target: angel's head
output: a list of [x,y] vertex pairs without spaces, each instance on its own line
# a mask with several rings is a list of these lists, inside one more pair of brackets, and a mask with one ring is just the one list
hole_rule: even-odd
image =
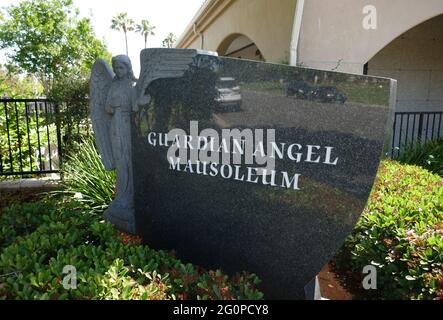
[[132,66],[131,62],[128,56],[124,55],[117,55],[119,56],[114,56],[112,59],[112,66],[117,78],[120,79],[127,79],[134,80],[135,78],[133,73]]

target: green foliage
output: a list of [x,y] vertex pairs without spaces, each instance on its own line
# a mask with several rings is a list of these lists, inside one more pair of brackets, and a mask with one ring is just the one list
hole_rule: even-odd
[[[26,111],[26,103],[22,102],[15,102],[13,103],[8,103],[0,108],[0,155],[4,171],[27,171],[36,170],[44,165],[45,159],[44,150],[48,155],[50,147],[52,152],[57,148],[56,129],[54,116],[50,111],[50,106],[43,103],[38,106],[29,104]],[[40,144],[41,158],[38,154],[38,145]],[[10,161],[12,158],[12,166]],[[52,163],[53,167],[56,164]]]
[[144,46],[146,49],[147,45],[147,39],[149,35],[155,35],[154,31],[156,27],[152,25],[151,25],[149,21],[144,19],[145,20],[141,20],[140,24],[136,24],[135,27],[135,31],[141,34],[144,38]]
[[111,25],[111,29],[118,31],[119,31],[123,30],[125,33],[129,31],[133,31],[134,29],[134,20],[127,17],[127,13],[119,13],[114,17],[112,18]]
[[87,74],[72,73],[55,78],[53,85],[47,95],[49,99],[59,106],[58,122],[63,130],[64,142],[63,150],[68,151],[74,148],[74,143],[80,141],[91,134],[91,122],[89,116],[89,103],[88,99],[89,91],[89,82]]
[[405,146],[400,150],[400,154],[394,159],[401,163],[415,165],[420,166],[430,171],[438,174],[443,177],[443,139],[434,139],[421,144]]
[[[85,212],[82,205],[74,201],[64,203],[55,201],[14,206],[2,212],[1,223],[11,223],[8,240],[0,244],[0,299],[179,299],[259,299],[263,296],[256,288],[259,281],[255,275],[244,273],[229,278],[220,271],[206,271],[190,264],[184,264],[169,253],[162,251],[156,251],[142,245],[131,243],[124,243],[122,236],[116,233],[114,227]],[[77,273],[77,289],[67,289],[63,287],[63,268],[67,265],[75,266]],[[23,221],[27,227],[22,226]]]
[[[0,49],[7,49],[8,67],[14,69],[16,73],[25,72],[39,79],[44,88],[44,94],[58,105],[60,111],[58,120],[64,131],[64,150],[71,150],[72,142],[80,139],[77,135],[88,135],[90,131],[90,124],[88,118],[88,84],[89,72],[92,65],[99,57],[110,61],[111,56],[102,42],[96,38],[89,19],[79,17],[78,11],[73,5],[72,0],[26,0],[12,6],[7,7],[0,16]],[[34,98],[36,93],[26,89],[28,83],[23,81],[14,86],[3,81],[0,85],[0,93],[19,91],[22,98]],[[3,136],[1,150],[9,150],[4,148],[6,141]],[[0,111],[0,125],[6,125]],[[20,133],[16,130],[16,140],[18,143]],[[14,152],[18,152],[17,145],[12,145]],[[25,127],[25,120],[21,118],[23,127]]]
[[172,33],[169,33],[166,38],[162,41],[162,46],[166,48],[172,48],[174,44],[177,40],[176,36]]
[[[15,204],[10,207],[5,209],[4,213],[0,217],[0,248],[5,247],[12,243],[18,236],[31,233],[33,231],[48,217],[55,213],[52,208],[48,208],[48,203],[43,201],[35,204],[27,204],[19,205]],[[47,208],[48,210],[45,216],[40,215],[39,213],[46,210]]]
[[89,138],[76,145],[75,150],[68,158],[63,168],[64,179],[63,184],[65,192],[75,197],[89,209],[95,212],[102,212],[109,204],[112,200],[114,195],[115,181],[115,172],[106,170],[103,165],[92,138]]
[[[72,0],[27,0],[6,8],[0,18],[0,49],[8,49],[7,54],[10,62],[21,70],[30,74],[38,75],[43,79],[51,81],[55,77],[66,74],[73,70],[82,70],[89,69],[98,58],[110,56],[102,42],[96,38],[89,19],[78,17],[79,12],[73,6]],[[49,86],[53,83],[44,83]]]
[[112,18],[111,25],[111,29],[118,31],[122,31],[124,32],[126,48],[126,55],[128,55],[128,49],[127,32],[133,31],[134,29],[134,20],[127,17],[127,13],[120,13],[118,14]]
[[142,269],[132,270],[124,265],[124,260],[120,259],[116,259],[111,266],[102,279],[100,285],[101,289],[98,294],[98,298],[109,300],[132,300],[136,299],[143,300],[168,300],[172,298],[175,299],[174,295],[169,296],[168,293],[172,288],[172,286],[169,282],[168,275],[163,276],[159,274],[155,270],[151,272],[144,272]]
[[[40,114],[39,125],[37,126],[36,116],[34,111],[29,113],[28,123],[26,123],[26,107],[24,102],[8,103],[6,106],[2,104],[0,111],[0,156],[4,171],[13,170],[17,171],[21,169],[19,159],[22,159],[22,167],[24,171],[30,171],[32,162],[35,170],[37,165],[34,149],[38,143],[37,130],[41,135],[41,145],[47,145],[48,139],[47,131],[44,125],[49,122],[44,115]],[[0,97],[21,99],[20,98],[38,97],[41,94],[43,89],[33,76],[21,77],[13,74],[8,70],[0,69]],[[55,127],[50,125],[49,140],[55,142]],[[9,161],[12,153],[12,158],[18,160],[13,162],[12,169]],[[11,144],[11,154],[9,151],[9,141]],[[28,137],[27,130],[29,126],[30,133]],[[21,151],[18,143],[21,142]],[[8,141],[8,128],[10,136]]]
[[380,168],[376,184],[374,188],[367,206],[352,235],[348,237],[343,254],[342,262],[352,269],[356,274],[361,274],[364,266],[372,264],[377,267],[377,290],[366,290],[363,295],[375,298],[392,299],[430,299],[443,297],[443,183],[441,177],[418,167],[399,164],[393,161],[385,161]]
[[87,98],[89,90],[89,82],[86,75],[78,74],[74,73],[70,73],[69,75],[56,78],[54,85],[52,89],[48,98],[54,101],[61,103],[65,103],[71,106],[81,106],[82,110],[80,114],[82,119],[86,115],[83,109],[87,109],[88,103]]
[[21,99],[32,97],[37,97],[41,95],[43,88],[33,76],[20,77],[12,73],[11,71],[0,68],[0,97]]

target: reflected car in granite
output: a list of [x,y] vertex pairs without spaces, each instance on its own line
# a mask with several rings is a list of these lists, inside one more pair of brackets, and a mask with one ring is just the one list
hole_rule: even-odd
[[241,111],[242,99],[240,87],[237,81],[232,77],[221,77],[218,81],[216,86],[218,93],[216,100],[218,107],[219,111]]
[[311,96],[314,89],[307,83],[303,81],[297,80],[299,81],[289,81],[286,85],[285,92],[286,96],[293,96],[299,99],[307,99],[309,100]]
[[347,96],[339,91],[337,88],[330,86],[325,86],[323,87],[318,87],[313,90],[311,94],[311,100],[316,101],[322,102],[329,103],[337,102],[343,104],[347,101]]
[[286,83],[285,89],[285,93],[288,97],[292,96],[298,99],[302,99],[326,103],[332,103],[337,102],[343,104],[347,101],[347,96],[339,91],[337,88],[330,86],[322,86],[318,87],[310,85],[304,81],[300,80],[291,80]]

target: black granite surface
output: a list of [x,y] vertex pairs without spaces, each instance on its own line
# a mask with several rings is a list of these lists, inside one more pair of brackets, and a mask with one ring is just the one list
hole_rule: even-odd
[[[232,59],[201,56],[199,61],[209,61],[209,63],[195,63],[181,79],[159,79],[148,88],[153,100],[150,105],[135,115],[133,130],[133,154],[136,218],[137,229],[149,246],[159,249],[173,249],[183,261],[195,263],[210,268],[219,268],[231,273],[243,270],[255,273],[262,279],[261,288],[267,298],[304,299],[303,288],[321,269],[339,248],[356,223],[367,201],[382,154],[390,122],[390,97],[392,82],[388,79],[376,78]],[[299,190],[252,183],[209,176],[171,170],[166,156],[167,148],[149,145],[147,137],[150,132],[165,133],[176,127],[189,131],[190,120],[198,121],[199,129],[213,128],[219,132],[223,129],[275,129],[276,143],[328,146],[334,147],[332,156],[339,158],[336,165],[302,162],[298,163],[287,158],[275,161],[276,172],[300,173]],[[217,101],[219,81],[223,77],[233,77],[241,89],[241,106],[227,106]],[[324,149],[320,153],[325,158]]]

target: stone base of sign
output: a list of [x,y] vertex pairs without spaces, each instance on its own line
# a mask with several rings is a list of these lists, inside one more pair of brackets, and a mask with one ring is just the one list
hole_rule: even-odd
[[309,282],[305,287],[304,290],[305,290],[306,300],[324,300],[321,295],[320,282],[319,284],[318,276],[317,276]]
[[136,234],[134,216],[133,210],[127,209],[116,209],[111,206],[104,212],[103,218],[104,216],[105,221],[109,222],[113,224],[121,231],[131,234]]

